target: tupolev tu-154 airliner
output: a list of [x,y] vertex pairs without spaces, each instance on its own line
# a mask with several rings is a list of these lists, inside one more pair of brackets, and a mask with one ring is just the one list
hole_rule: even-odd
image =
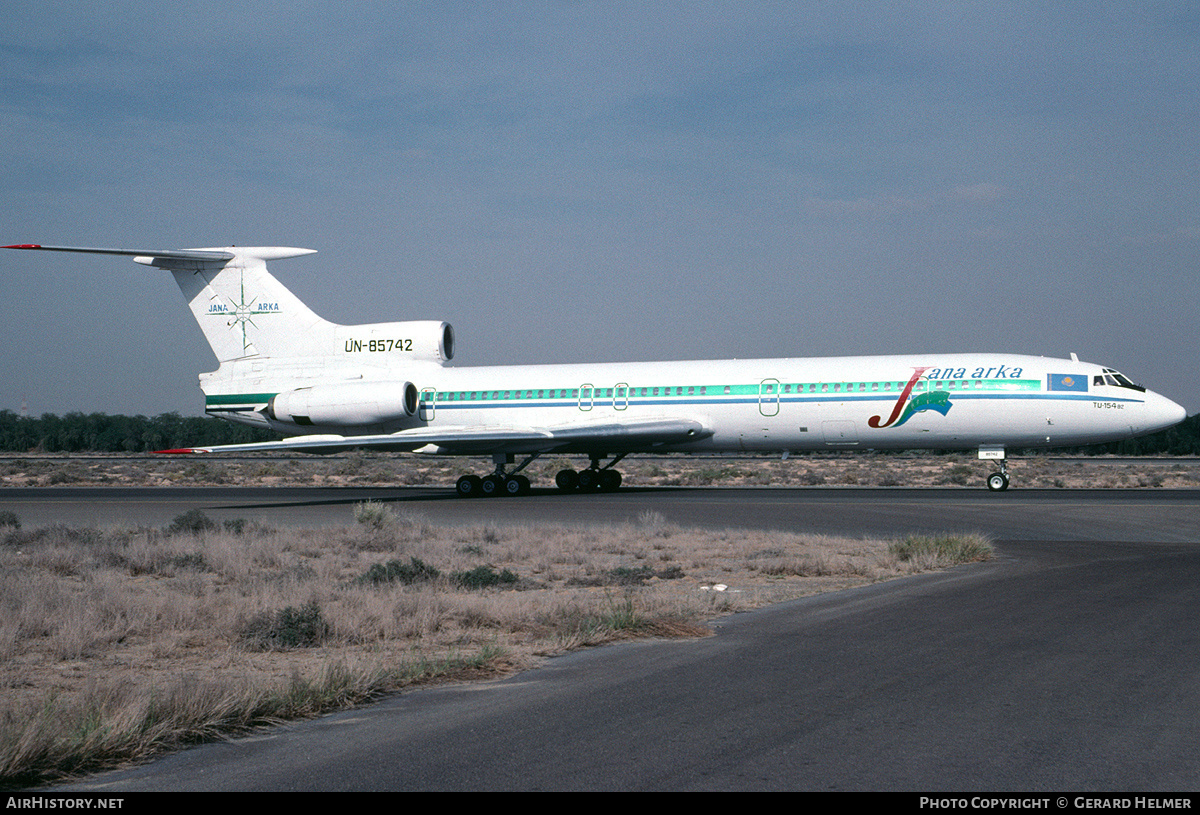
[[21,244],[2,248],[132,256],[137,263],[171,271],[220,364],[216,371],[199,375],[208,414],[289,435],[278,441],[161,451],[168,454],[291,450],[330,454],[358,448],[492,458],[495,470],[486,476],[465,475],[455,484],[459,495],[519,495],[529,492],[530,481],[521,471],[542,454],[586,455],[590,466],[557,472],[559,490],[612,491],[621,485],[615,463],[636,453],[789,452],[856,449],[969,449],[998,463],[985,482],[995,492],[1009,488],[1005,449],[1068,446],[1124,439],[1170,427],[1187,417],[1184,408],[1112,369],[1077,360],[990,353],[657,362],[447,367],[454,354],[454,329],[443,321],[416,321],[339,325],[321,319],[267,271],[266,262],[312,254],[314,250],[285,247],[232,247],[155,251]]

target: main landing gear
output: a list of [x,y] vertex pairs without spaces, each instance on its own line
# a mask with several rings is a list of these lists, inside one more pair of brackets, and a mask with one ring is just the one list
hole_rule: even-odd
[[[528,494],[531,490],[530,479],[519,473],[541,454],[530,455],[515,470],[507,471],[505,466],[513,462],[512,454],[497,454],[492,457],[497,469],[489,476],[463,475],[456,483],[456,493],[463,498],[502,496],[519,496]],[[622,481],[621,473],[612,467],[624,457],[622,453],[602,468],[600,461],[603,456],[592,456],[590,466],[583,470],[563,469],[556,474],[555,483],[560,492],[612,492],[618,490]]]
[[558,472],[555,479],[556,486],[562,492],[572,492],[577,490],[583,492],[612,492],[618,490],[622,481],[621,472],[611,468],[625,456],[623,454],[616,457],[604,467],[600,466],[599,457],[592,457],[590,466],[586,469],[577,472],[571,469],[565,469]]
[[505,454],[497,454],[492,457],[497,469],[492,474],[482,478],[473,474],[460,477],[456,483],[456,492],[461,497],[517,496],[529,494],[531,488],[531,482],[527,477],[518,473],[540,456],[536,453],[526,458],[513,472],[506,472],[506,465],[512,462],[513,456]]

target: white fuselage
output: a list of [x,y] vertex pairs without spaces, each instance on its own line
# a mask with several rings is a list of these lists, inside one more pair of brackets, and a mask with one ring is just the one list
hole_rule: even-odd
[[[611,454],[657,450],[694,451],[799,451],[829,449],[949,449],[1064,446],[1124,439],[1172,425],[1185,418],[1183,408],[1158,394],[1118,383],[1101,366],[1070,360],[1003,354],[934,354],[928,355],[476,367],[445,367],[434,364],[408,364],[391,371],[382,366],[330,365],[305,377],[303,361],[279,361],[256,374],[232,366],[203,379],[210,413],[292,434],[336,434],[348,437],[424,428],[552,428],[644,422],[657,419],[695,421],[707,431],[694,440],[667,443],[611,440],[578,445],[575,451]],[[413,415],[349,426],[274,420],[263,415],[269,400],[276,394],[311,388],[315,395],[332,380],[385,400],[398,398],[397,389],[410,383],[420,392],[419,408]],[[432,444],[420,452],[451,452]]]

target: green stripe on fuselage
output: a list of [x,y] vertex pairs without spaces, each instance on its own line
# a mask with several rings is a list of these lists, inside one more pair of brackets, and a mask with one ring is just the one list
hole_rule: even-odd
[[249,404],[266,404],[276,393],[261,393],[259,394],[239,394],[217,395],[206,396],[206,407]]

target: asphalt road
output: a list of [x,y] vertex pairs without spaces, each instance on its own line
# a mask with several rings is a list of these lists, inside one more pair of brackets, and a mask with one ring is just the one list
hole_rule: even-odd
[[820,488],[633,488],[613,494],[565,495],[543,488],[524,498],[458,499],[451,488],[316,488],[262,487],[82,488],[0,488],[0,510],[13,510],[26,526],[60,523],[72,526],[115,524],[165,525],[186,510],[198,508],[217,520],[244,518],[279,526],[318,526],[352,524],[354,503],[369,500],[386,502],[399,512],[413,513],[436,523],[624,523],[647,511],[660,512],[670,522],[685,525],[781,529],[855,535],[889,535],[913,531],[980,529],[999,539],[1166,541],[1200,542],[1200,490],[1013,490],[998,494],[982,489]]
[[[625,521],[649,509],[681,523],[867,533],[970,528],[997,538],[999,557],[989,563],[806,599],[719,620],[716,636],[699,640],[627,644],[578,652],[508,680],[409,692],[369,707],[190,750],[136,769],[100,776],[70,787],[115,793],[134,790],[577,790],[768,790],[1185,791],[1200,788],[1200,625],[1200,491],[1014,491],[996,496],[981,490],[647,490],[595,496],[535,495],[525,499],[452,500],[437,490],[243,490],[99,491],[134,514],[165,516],[199,505],[216,517],[285,518],[304,523],[346,523],[353,503],[368,495],[443,522]],[[20,509],[0,490],[0,506],[31,518],[56,512],[71,518],[95,496],[24,490]]]

